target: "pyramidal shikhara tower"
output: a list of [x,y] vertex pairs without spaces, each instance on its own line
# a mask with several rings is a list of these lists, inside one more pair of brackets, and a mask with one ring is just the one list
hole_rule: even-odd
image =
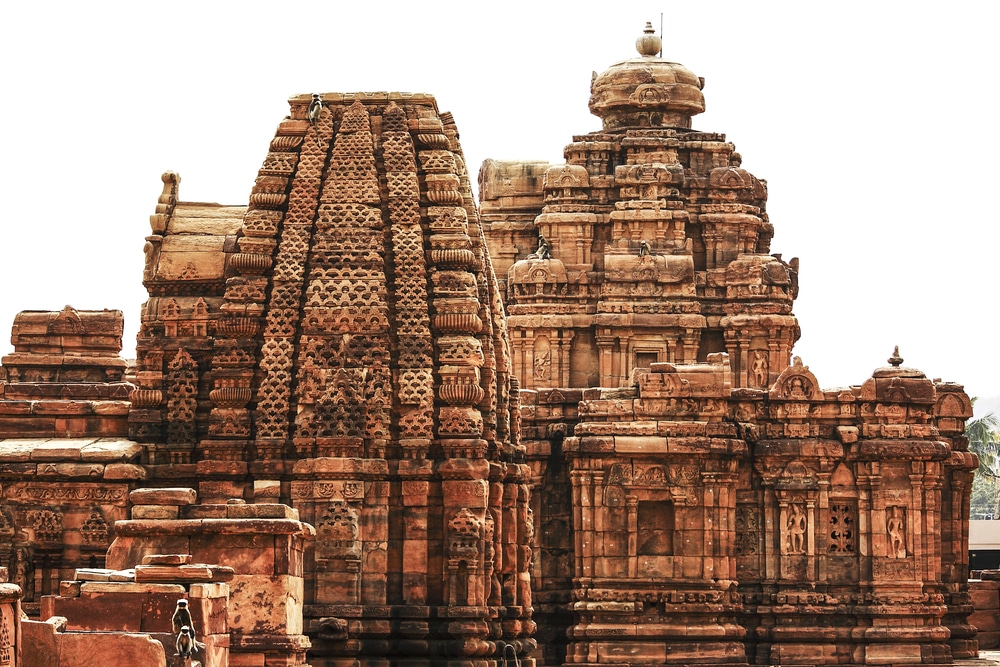
[[506,652],[527,658],[530,608],[526,466],[516,463],[517,386],[511,372],[503,310],[453,121],[429,95],[366,93],[292,97],[291,114],[277,129],[234,238],[204,240],[204,263],[185,264],[195,253],[184,225],[194,212],[171,202],[175,178],[166,176],[165,209],[149,242],[147,278],[149,293],[138,345],[138,383],[129,420],[131,436],[148,445],[153,462],[191,471],[204,494],[244,495],[247,475],[257,489],[268,487],[318,529],[316,545],[308,551],[304,606],[306,626],[315,630],[312,652],[335,663],[346,659],[461,664]]

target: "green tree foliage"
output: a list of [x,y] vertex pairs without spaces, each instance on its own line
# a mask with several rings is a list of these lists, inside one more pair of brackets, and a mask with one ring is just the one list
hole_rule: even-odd
[[967,421],[965,434],[969,441],[969,450],[979,457],[980,466],[976,472],[973,484],[971,502],[971,519],[1000,519],[1000,419],[992,412],[983,417]]

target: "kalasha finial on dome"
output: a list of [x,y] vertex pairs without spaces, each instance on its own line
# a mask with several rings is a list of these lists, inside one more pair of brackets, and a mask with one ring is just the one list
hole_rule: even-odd
[[900,357],[899,352],[899,346],[897,345],[894,350],[893,355],[887,360],[889,364],[893,367],[898,368],[902,364],[904,360]]
[[617,131],[629,128],[692,128],[691,117],[706,110],[701,80],[683,65],[664,60],[656,55],[661,47],[661,39],[655,33],[651,23],[647,22],[643,35],[635,43],[640,56],[616,63],[592,79],[589,107],[592,113],[601,118],[604,131]]
[[636,41],[636,48],[640,55],[644,57],[655,57],[660,53],[662,46],[662,41],[660,37],[655,34],[655,30],[652,25],[648,20],[642,34]]

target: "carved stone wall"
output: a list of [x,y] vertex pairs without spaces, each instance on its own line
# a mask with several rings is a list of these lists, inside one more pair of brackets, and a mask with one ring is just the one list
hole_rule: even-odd
[[[934,383],[896,358],[860,386],[824,391],[800,360],[783,371],[769,390],[730,390],[727,355],[712,355],[706,365],[656,364],[629,388],[583,390],[582,401],[569,390],[540,390],[521,410],[538,499],[541,539],[534,583],[538,595],[572,602],[571,620],[540,605],[546,635],[559,636],[564,626],[570,638],[565,663],[614,664],[627,652],[631,664],[677,663],[823,664],[946,663],[975,654],[967,581],[967,537],[955,509],[967,506],[973,460],[959,425],[972,414],[968,398],[954,383]],[[564,585],[556,561],[572,558],[572,585]],[[572,507],[569,527],[562,528],[564,507]],[[566,471],[556,478],[549,471],[562,465]]]

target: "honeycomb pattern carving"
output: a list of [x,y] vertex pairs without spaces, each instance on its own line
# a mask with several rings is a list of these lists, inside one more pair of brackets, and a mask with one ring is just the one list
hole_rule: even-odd
[[195,417],[197,406],[198,380],[199,376],[197,363],[183,348],[175,356],[168,366],[167,380],[168,412],[167,439],[169,443],[194,443],[196,434]]
[[399,389],[398,398],[400,403],[404,405],[428,405],[433,403],[434,393],[433,373],[432,369],[409,369],[400,371]]

